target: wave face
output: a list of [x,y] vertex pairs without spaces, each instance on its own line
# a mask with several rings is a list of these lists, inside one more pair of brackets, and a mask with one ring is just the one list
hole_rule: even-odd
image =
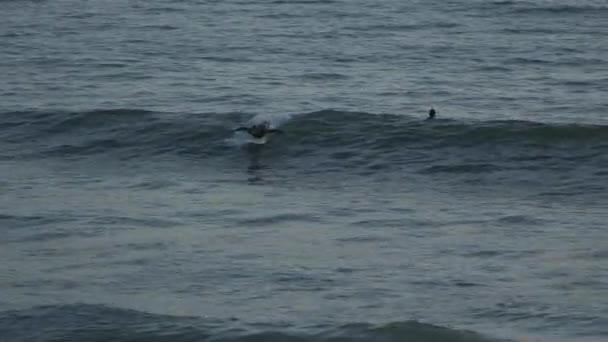
[[[422,182],[448,182],[456,186],[471,185],[535,188],[538,196],[551,196],[565,199],[572,195],[595,196],[608,191],[607,184],[598,180],[605,177],[608,166],[608,125],[555,124],[526,121],[481,121],[444,119],[426,120],[412,116],[331,110],[285,115],[257,115],[234,113],[181,114],[123,109],[68,113],[45,113],[33,112],[7,113],[2,116],[0,136],[4,142],[0,150],[2,160],[62,160],[92,162],[111,160],[127,162],[134,167],[154,166],[155,161],[170,160],[178,165],[186,163],[211,170],[225,172],[241,168],[243,162],[248,163],[251,171],[272,165],[282,179],[291,179],[291,183],[323,182],[333,178],[353,177],[382,183],[387,179],[415,178]],[[265,120],[283,131],[269,138],[266,144],[251,143],[247,134],[233,131],[241,124]]]
[[[472,151],[484,151],[489,148],[495,148],[505,152],[529,154],[530,150],[544,151],[558,155],[586,151],[602,154],[608,150],[608,125],[553,124],[524,121],[464,121],[445,119],[427,120],[401,115],[378,115],[361,112],[346,112],[332,109],[289,116],[258,116],[252,120],[269,120],[282,129],[284,134],[277,136],[276,141],[291,147],[294,154],[301,154],[303,148],[313,149],[320,153],[324,150],[337,149],[351,150],[353,155],[404,153],[411,151],[424,151],[430,154],[461,150]],[[46,157],[80,157],[97,154],[120,154],[135,158],[166,154],[186,154],[201,157],[226,153],[227,141],[234,137],[232,130],[248,118],[243,114],[175,114],[126,109],[67,113],[14,112],[2,114],[0,121],[0,133],[5,143],[3,158]],[[10,145],[22,144],[27,148],[10,151]]]
[[[339,341],[406,341],[433,342],[437,341],[454,342],[472,342],[495,341],[474,332],[454,329],[414,321],[398,322],[381,325],[355,323],[332,327],[299,329],[248,327],[238,322],[223,322],[191,317],[181,317],[151,314],[137,311],[94,305],[68,305],[39,307],[20,311],[0,312],[0,330],[5,339],[12,341],[60,340],[65,341],[206,341],[229,342],[279,341],[286,342]],[[33,325],[37,329],[30,329]]]
[[[111,160],[129,163],[133,167],[154,166],[154,162],[170,160],[178,165],[186,163],[211,170],[225,172],[241,168],[243,162],[248,163],[250,170],[267,168],[271,164],[278,174],[293,183],[325,181],[333,177],[373,178],[377,182],[414,176],[422,182],[448,182],[457,186],[478,185],[536,188],[538,195],[564,197],[573,195],[596,196],[608,190],[606,182],[598,181],[606,176],[608,166],[608,125],[555,124],[526,121],[481,121],[444,119],[426,120],[412,116],[331,110],[285,115],[256,115],[237,113],[178,114],[126,109],[63,113],[18,112],[2,114],[0,137],[4,142],[0,148],[0,157],[4,160],[44,160],[97,162]],[[250,140],[247,134],[233,131],[235,127],[257,121],[268,121],[283,132],[269,137],[265,144]],[[311,179],[311,175],[327,175]]]

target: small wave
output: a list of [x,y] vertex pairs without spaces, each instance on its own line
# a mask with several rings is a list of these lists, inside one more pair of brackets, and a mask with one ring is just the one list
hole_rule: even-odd
[[564,33],[564,30],[558,30],[555,28],[532,27],[509,27],[502,29],[502,32],[513,34],[517,34],[528,35],[537,34],[541,35],[550,34]]
[[505,224],[509,226],[524,225],[531,226],[529,225],[534,225],[534,226],[546,223],[544,220],[537,218],[529,216],[523,215],[511,215],[509,216],[505,216],[498,219],[497,223],[501,224]]
[[124,226],[135,227],[139,226],[146,227],[153,227],[164,228],[178,226],[180,222],[163,219],[153,218],[122,217],[118,216],[99,216],[101,217],[96,217],[88,222],[94,225],[102,225],[106,227],[111,226]]
[[[205,120],[198,121],[199,114],[181,115],[170,113],[159,113],[134,109],[118,109],[83,112],[20,112],[8,113],[0,119],[0,126],[7,123],[4,130],[0,132],[0,136],[14,143],[23,143],[22,153],[37,158],[41,156],[67,157],[82,156],[104,153],[122,152],[131,157],[143,157],[152,155],[169,153],[184,154],[214,152],[205,148],[207,142],[216,142],[213,147],[220,145],[221,140],[231,128],[225,126],[225,122],[217,122],[214,117],[205,117]],[[214,153],[221,153],[216,148]],[[28,145],[32,151],[28,151]]]
[[74,128],[79,129],[90,127],[97,127],[100,125],[110,125],[118,123],[127,123],[135,120],[140,121],[145,119],[149,120],[153,112],[143,110],[131,109],[115,109],[111,110],[100,110],[88,112],[56,113],[49,113],[48,118],[53,120],[54,124],[49,127],[53,131],[63,131]]
[[349,26],[345,27],[345,30],[360,31],[370,32],[381,31],[397,32],[406,31],[410,31],[420,29],[422,29],[426,27],[430,27],[432,25],[408,24],[402,24],[404,23],[396,24],[386,23],[384,24],[373,25],[355,26]]
[[476,69],[483,72],[493,72],[504,73],[512,71],[512,69],[504,66],[505,65],[489,65],[485,66],[480,66]]
[[332,4],[336,2],[336,0],[290,0],[292,1],[286,0],[275,0],[270,3],[279,5],[286,4],[290,5],[297,4],[305,5],[324,4]]
[[186,341],[246,342],[263,341],[301,342],[324,341],[410,341],[428,342],[435,341],[458,342],[473,342],[498,341],[475,332],[450,328],[414,321],[406,321],[377,325],[362,323],[354,323],[321,328],[310,327],[300,328],[295,325],[290,330],[265,328],[253,324],[253,328],[244,323],[233,320],[226,321],[214,319],[182,316],[158,315],[132,310],[96,305],[75,304],[71,305],[34,307],[30,309],[0,312],[0,330],[4,339],[14,341],[46,340],[103,341]]
[[395,219],[368,219],[366,220],[361,220],[351,223],[352,226],[357,226],[369,228],[386,227],[392,227],[399,228],[404,227],[410,225],[420,226],[433,225],[427,222],[411,220]]
[[465,173],[469,174],[474,173],[483,173],[496,171],[500,170],[500,167],[496,165],[484,163],[470,163],[466,164],[462,164],[440,165],[434,165],[430,167],[424,169],[420,172],[429,174],[436,173]]
[[604,5],[579,5],[557,4],[550,2],[551,5],[547,6],[525,6],[513,8],[511,12],[515,14],[523,15],[527,14],[534,15],[541,15],[545,14],[556,15],[569,14],[567,15],[582,14],[603,15],[608,11],[608,7]]
[[[575,150],[593,147],[593,153],[577,153],[571,156],[586,159],[598,157],[607,147],[608,125],[548,124],[525,121],[497,121],[475,122],[440,119],[429,122],[412,116],[387,114],[379,115],[367,113],[332,110],[295,114],[261,114],[253,116],[240,113],[216,114],[186,114],[160,113],[138,110],[121,109],[87,112],[63,113],[10,113],[0,116],[0,138],[12,144],[20,144],[20,150],[5,144],[3,155],[11,154],[15,157],[80,157],[101,154],[114,154],[121,158],[142,158],[161,155],[203,157],[224,156],[241,143],[232,146],[226,142],[235,137],[234,128],[243,124],[247,125],[266,121],[285,132],[270,140],[267,149],[278,144],[288,144],[289,148],[280,149],[281,153],[292,153],[297,157],[325,155],[329,164],[343,163],[365,167],[372,171],[389,168],[392,162],[428,162],[433,160],[432,155],[453,149],[474,150],[494,146],[514,153],[505,153],[507,157],[527,155],[531,146],[547,147],[560,146],[559,150],[548,149],[542,153],[551,159],[547,152],[566,153],[565,145]],[[437,163],[424,171],[431,173],[469,171],[487,172],[498,170],[501,165],[486,161],[473,160],[456,164]]]
[[346,75],[341,74],[337,73],[308,73],[295,77],[305,80],[321,81],[336,80],[342,80],[350,78]]
[[5,228],[19,228],[25,226],[30,226],[32,225],[41,226],[45,225],[71,221],[73,219],[60,216],[42,216],[36,215],[28,216],[12,215],[8,215],[0,214],[0,224]]
[[512,58],[505,61],[506,64],[516,65],[533,64],[531,65],[540,64],[548,64],[552,63],[552,61],[547,59],[531,58],[517,57],[516,58]]
[[144,10],[149,13],[155,14],[174,13],[182,13],[187,11],[186,9],[182,8],[164,6],[166,7],[144,7]]
[[490,3],[491,5],[500,6],[509,6],[517,4],[517,1],[511,0],[499,0],[497,1],[491,1]]
[[505,11],[510,14],[525,15],[561,15],[592,14],[601,15],[603,11],[608,10],[608,7],[600,1],[588,0],[584,0],[576,2],[565,3],[565,1],[544,1],[544,2],[525,0],[498,0],[494,1],[480,2],[480,6],[490,9],[500,9]]
[[288,214],[279,214],[275,215],[244,219],[239,222],[241,225],[249,227],[250,226],[266,226],[286,222],[292,222],[296,221],[303,222],[319,222],[319,218],[313,215],[307,214],[301,214],[292,213]]
[[168,180],[162,179],[164,180],[155,180],[143,181],[133,185],[132,185],[128,187],[132,189],[147,190],[157,190],[171,187],[177,185],[178,183],[174,181]]

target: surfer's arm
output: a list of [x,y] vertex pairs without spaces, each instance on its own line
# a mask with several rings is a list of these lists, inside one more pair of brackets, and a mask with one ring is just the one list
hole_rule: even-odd
[[269,128],[268,133],[283,133],[283,131],[278,129],[270,129]]
[[236,131],[246,131],[249,129],[246,127],[239,127],[234,130]]

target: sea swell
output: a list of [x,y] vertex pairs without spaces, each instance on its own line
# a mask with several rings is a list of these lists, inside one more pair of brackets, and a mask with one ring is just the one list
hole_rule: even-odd
[[[429,121],[404,115],[359,113],[333,110],[324,110],[315,112],[285,116],[282,120],[269,116],[269,121],[278,121],[284,134],[278,136],[283,144],[310,146],[317,148],[353,147],[361,151],[370,150],[378,153],[402,150],[482,147],[490,145],[503,148],[553,147],[592,148],[602,153],[608,146],[608,125],[556,124],[509,120],[497,121],[467,121],[444,119]],[[69,113],[21,112],[3,113],[0,120],[0,136],[4,143],[31,146],[30,152],[38,155],[67,156],[117,152],[123,150],[132,150],[134,158],[139,153],[142,157],[166,153],[219,154],[226,150],[225,140],[233,136],[233,129],[253,116],[240,113],[216,114],[181,114],[161,113],[139,110],[121,109]]]
[[[158,158],[165,160],[190,161],[222,169],[229,165],[242,164],[244,153],[252,168],[263,168],[268,161],[286,170],[299,170],[303,174],[335,173],[354,174],[362,176],[410,173],[435,177],[445,174],[466,177],[477,183],[485,174],[503,173],[495,179],[555,179],[554,185],[564,186],[563,179],[575,179],[604,188],[596,179],[608,165],[608,125],[559,124],[509,120],[503,121],[481,121],[445,119],[428,120],[404,115],[327,110],[287,115],[257,115],[240,113],[208,114],[166,113],[124,109],[71,113],[10,113],[3,115],[0,124],[0,158],[4,160],[76,160],[102,157],[129,162],[148,163]],[[246,133],[234,132],[235,127],[255,121],[268,121],[283,132],[273,135],[264,145],[250,144]]]
[[508,9],[512,14],[527,15],[574,15],[581,14],[600,15],[608,9],[605,2],[594,0],[572,1],[536,1],[522,0],[518,1],[506,0],[498,1],[486,1],[480,2],[480,5],[491,9],[502,8]]
[[267,324],[246,324],[234,319],[230,320],[206,319],[195,317],[160,315],[99,305],[74,304],[70,305],[34,307],[30,309],[0,312],[0,338],[17,342],[48,340],[75,341],[186,341],[244,342],[265,341],[299,342],[318,341],[410,341],[429,342],[434,341],[465,342],[499,341],[474,332],[413,321],[404,321],[378,325],[365,323],[354,323],[332,326],[313,327],[281,326],[274,327]]
[[166,153],[174,153],[178,154],[195,145],[203,147],[197,150],[203,155],[207,151],[204,147],[206,143],[222,137],[219,132],[225,133],[226,128],[213,120],[218,117],[200,115],[206,118],[202,123],[186,119],[165,119],[166,114],[140,110],[118,109],[116,110],[102,110],[86,112],[54,112],[50,113],[28,112],[17,112],[5,114],[0,124],[2,141],[11,144],[22,144],[21,155],[13,156],[17,158],[66,157],[71,158],[97,154],[110,154],[115,153],[124,158],[146,157]]

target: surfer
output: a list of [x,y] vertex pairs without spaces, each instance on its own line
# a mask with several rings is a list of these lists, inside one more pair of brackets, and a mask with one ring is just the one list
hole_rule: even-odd
[[431,120],[435,118],[436,114],[436,112],[434,108],[432,106],[429,111],[427,120]]
[[234,130],[237,131],[245,131],[255,138],[262,138],[268,134],[271,133],[281,133],[281,131],[277,129],[274,129],[270,128],[269,122],[265,122],[261,124],[255,124],[249,127],[240,127]]

